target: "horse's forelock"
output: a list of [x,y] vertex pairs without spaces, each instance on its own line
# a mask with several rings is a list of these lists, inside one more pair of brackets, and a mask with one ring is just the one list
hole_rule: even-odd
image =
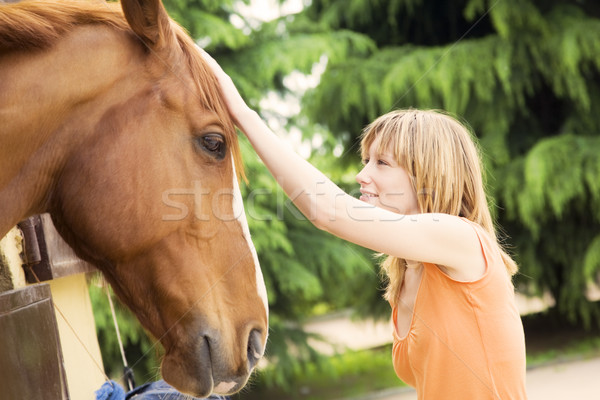
[[175,30],[178,41],[189,66],[193,81],[196,83],[199,100],[202,106],[216,113],[224,126],[226,138],[227,142],[230,146],[235,167],[239,178],[246,179],[245,175],[237,136],[235,126],[222,96],[218,82],[207,64],[202,57],[195,44],[182,28]]

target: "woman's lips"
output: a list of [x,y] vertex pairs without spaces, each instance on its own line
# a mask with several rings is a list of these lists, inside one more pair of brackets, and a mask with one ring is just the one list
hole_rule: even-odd
[[360,192],[362,193],[359,199],[362,201],[367,202],[371,199],[379,197],[379,196],[372,193],[366,192]]

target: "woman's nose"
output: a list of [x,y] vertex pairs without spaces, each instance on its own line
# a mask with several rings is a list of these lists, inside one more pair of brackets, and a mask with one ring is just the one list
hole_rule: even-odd
[[356,180],[359,184],[368,183],[369,179],[368,170],[367,172],[368,165],[365,165],[361,170],[356,176]]

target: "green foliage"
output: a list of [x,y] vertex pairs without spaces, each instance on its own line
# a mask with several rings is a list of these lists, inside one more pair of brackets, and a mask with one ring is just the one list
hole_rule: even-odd
[[584,257],[583,268],[583,275],[586,281],[591,280],[597,278],[598,274],[600,271],[600,235],[597,235],[591,242],[588,247]]
[[[333,29],[350,28],[375,39],[378,49],[367,54],[329,63],[320,84],[304,97],[304,109],[311,119],[329,128],[344,145],[347,163],[357,162],[354,149],[361,128],[378,115],[395,108],[442,108],[464,117],[474,128],[484,152],[493,202],[498,208],[494,213],[514,244],[513,252],[521,265],[521,274],[517,280],[521,287],[551,292],[557,301],[557,308],[571,319],[591,323],[596,313],[585,297],[585,286],[598,273],[599,192],[600,118],[595,112],[600,105],[600,40],[600,7],[594,2],[535,1],[531,0],[426,2],[414,1],[368,2],[353,1],[346,11],[340,0],[314,1],[306,12],[321,23],[330,23]],[[436,21],[435,30],[427,24],[392,24],[381,28],[382,21],[392,16],[397,20]],[[458,13],[439,13],[447,7],[454,8]],[[363,7],[360,18],[356,16],[357,7]]]
[[[355,397],[387,388],[405,386],[398,379],[394,371],[390,355],[391,345],[380,348],[366,351],[348,351],[322,359],[317,363],[306,363],[303,368],[296,369],[286,376],[286,380],[275,386],[271,380],[280,375],[277,364],[270,365],[259,372],[255,380],[251,384],[253,389],[248,393],[242,393],[239,397],[247,400],[271,398],[300,399],[322,400],[336,398]],[[285,392],[281,390],[282,386],[290,389]]]
[[[151,340],[133,314],[118,301],[110,289],[115,308],[115,312],[123,344],[125,348],[128,365],[133,368],[137,384],[152,380],[156,380],[159,373],[158,369],[160,348]],[[119,348],[118,340],[107,296],[106,285],[101,277],[97,275],[92,278],[89,290],[103,362],[107,375],[116,380],[122,379],[124,366]]]
[[[233,26],[229,21],[229,16],[235,14],[233,6],[237,1],[229,0],[223,1],[201,0],[164,0],[165,7],[172,18],[188,30],[191,36],[196,39],[207,42],[202,44],[211,48],[224,47],[232,49],[236,49],[241,47],[248,43],[248,37],[239,29]],[[246,4],[249,0],[241,0]]]
[[[236,83],[240,91],[255,108],[259,108],[258,102],[268,90],[277,90],[284,93],[287,89],[280,83],[283,77],[296,70],[309,73],[313,65],[323,55],[327,55],[330,59],[337,60],[345,59],[351,54],[364,54],[373,48],[372,42],[363,36],[346,31],[332,33],[322,32],[296,33],[289,35],[285,32],[276,33],[272,32],[266,33],[262,31],[251,37],[253,45],[232,53],[215,56]],[[274,21],[262,29],[274,30],[277,25]]]

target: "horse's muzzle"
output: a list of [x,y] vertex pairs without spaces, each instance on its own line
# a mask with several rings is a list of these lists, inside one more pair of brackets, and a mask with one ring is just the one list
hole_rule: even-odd
[[[228,348],[220,336],[212,335],[202,335],[196,344],[187,349],[175,346],[165,355],[162,365],[162,374],[165,381],[181,392],[197,397],[207,397],[212,393],[225,395],[237,392],[245,385],[252,371],[264,353],[265,338],[259,329],[252,329],[243,344],[244,348]],[[234,355],[244,355],[245,357],[238,356],[237,362]]]

